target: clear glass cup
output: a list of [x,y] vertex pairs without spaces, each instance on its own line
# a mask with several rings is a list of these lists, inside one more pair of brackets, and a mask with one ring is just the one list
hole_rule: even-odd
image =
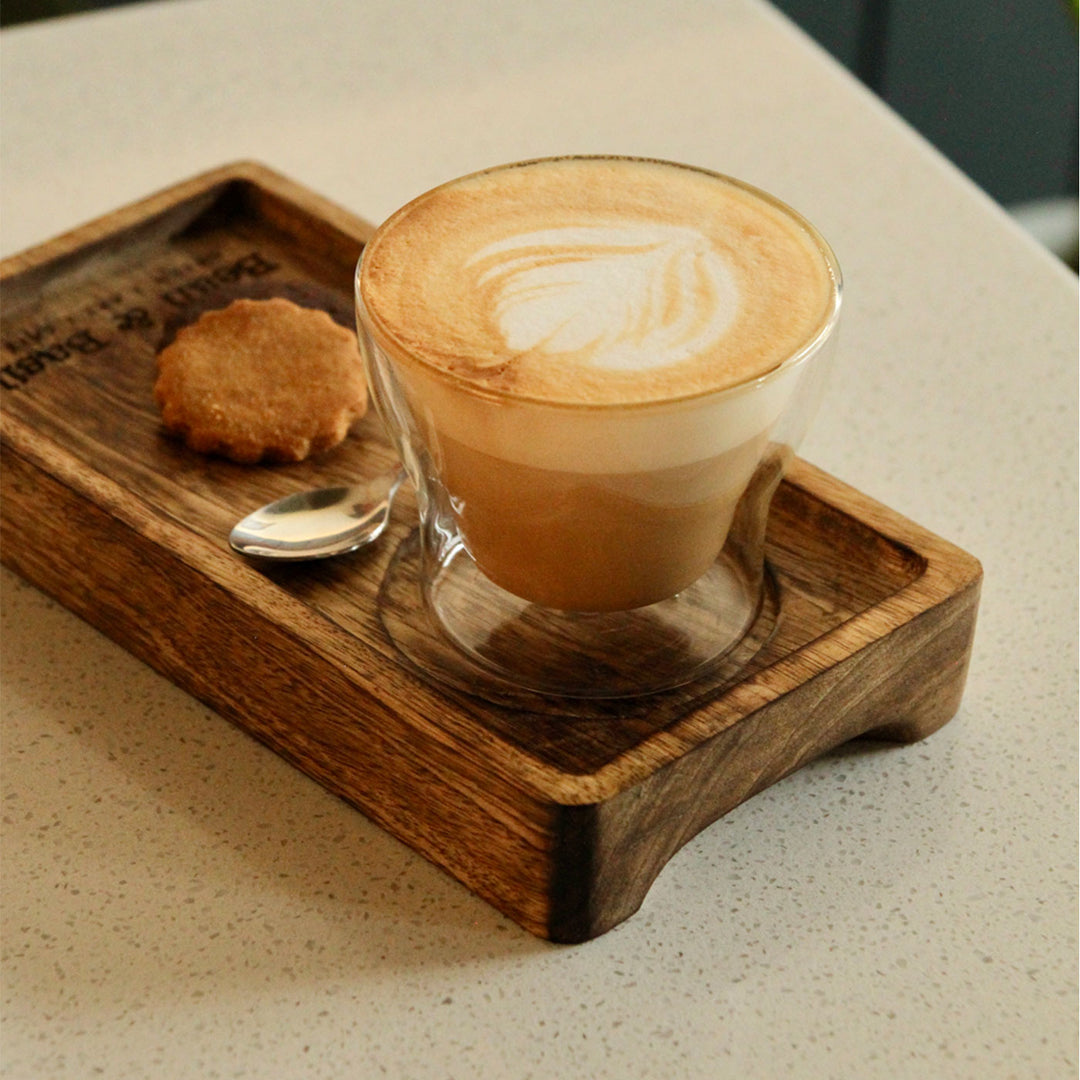
[[768,374],[726,389],[643,403],[568,405],[487,390],[388,344],[366,305],[361,286],[363,255],[356,271],[357,323],[373,401],[417,491],[420,526],[395,555],[380,600],[383,623],[401,651],[429,675],[488,698],[513,689],[572,698],[617,698],[663,691],[705,677],[747,637],[766,601],[765,532],[771,498],[817,407],[838,324],[842,278],[833,252],[813,226],[772,197],[741,184],[791,217],[814,239],[834,282],[828,315],[810,338]]

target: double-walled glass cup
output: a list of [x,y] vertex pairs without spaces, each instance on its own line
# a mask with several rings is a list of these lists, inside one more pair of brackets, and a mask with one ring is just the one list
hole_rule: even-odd
[[625,697],[677,687],[709,674],[744,638],[761,613],[766,594],[765,531],[770,501],[817,405],[838,322],[841,277],[832,251],[812,226],[770,196],[754,192],[797,222],[814,240],[832,280],[827,312],[804,341],[768,373],[727,388],[628,404],[562,403],[484,386],[427,362],[385,329],[363,293],[364,256],[358,265],[356,298],[359,334],[373,401],[417,491],[419,531],[397,556],[383,601],[394,609],[384,624],[407,655],[434,676],[473,690],[503,687],[571,697]]

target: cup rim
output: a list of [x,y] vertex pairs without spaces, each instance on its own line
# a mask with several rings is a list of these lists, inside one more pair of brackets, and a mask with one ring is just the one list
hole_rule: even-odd
[[[397,209],[379,225],[364,244],[354,274],[355,303],[361,319],[393,344],[393,353],[402,355],[439,379],[475,397],[495,401],[582,412],[595,411],[634,411],[662,408],[705,399],[739,395],[753,391],[797,367],[814,355],[833,333],[839,318],[843,295],[843,277],[835,252],[818,229],[806,217],[782,200],[768,192],[736,177],[703,167],[659,158],[617,154],[564,154],[506,162],[454,177],[422,192]],[[364,302],[361,284],[365,255],[377,237],[416,204],[441,190],[477,177],[518,168],[565,161],[615,161],[658,165],[683,169],[720,180],[769,203],[800,225],[814,243],[825,261],[833,286],[828,307],[818,328],[804,344],[767,372],[721,388],[709,388],[663,398],[625,402],[573,402],[511,392],[477,384],[468,378],[440,367],[413,353],[390,332]]]

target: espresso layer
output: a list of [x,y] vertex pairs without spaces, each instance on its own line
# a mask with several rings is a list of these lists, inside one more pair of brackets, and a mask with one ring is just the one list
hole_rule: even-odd
[[445,185],[410,203],[386,222],[366,248],[360,275],[360,294],[383,347],[401,362],[416,362],[487,392],[561,403],[591,405],[658,401],[727,388],[768,373],[813,340],[831,318],[836,290],[831,267],[814,232],[786,208],[734,181],[664,162],[572,157],[496,169]]
[[447,489],[453,492],[462,535],[477,565],[493,582],[522,598],[555,609],[582,611],[624,610],[661,601],[691,584],[716,560],[725,542],[739,500],[751,478],[766,443],[763,436],[710,459],[652,472],[604,474],[541,469],[493,458],[455,440],[441,439],[438,452]]

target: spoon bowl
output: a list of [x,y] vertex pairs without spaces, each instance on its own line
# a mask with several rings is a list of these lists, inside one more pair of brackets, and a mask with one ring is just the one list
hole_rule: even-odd
[[371,500],[371,486],[357,487],[337,486],[290,494],[249,514],[234,526],[229,537],[230,546],[240,554],[257,558],[295,561],[327,558],[352,552],[378,538],[388,523],[392,501],[405,477],[405,470],[398,470],[381,499]]

